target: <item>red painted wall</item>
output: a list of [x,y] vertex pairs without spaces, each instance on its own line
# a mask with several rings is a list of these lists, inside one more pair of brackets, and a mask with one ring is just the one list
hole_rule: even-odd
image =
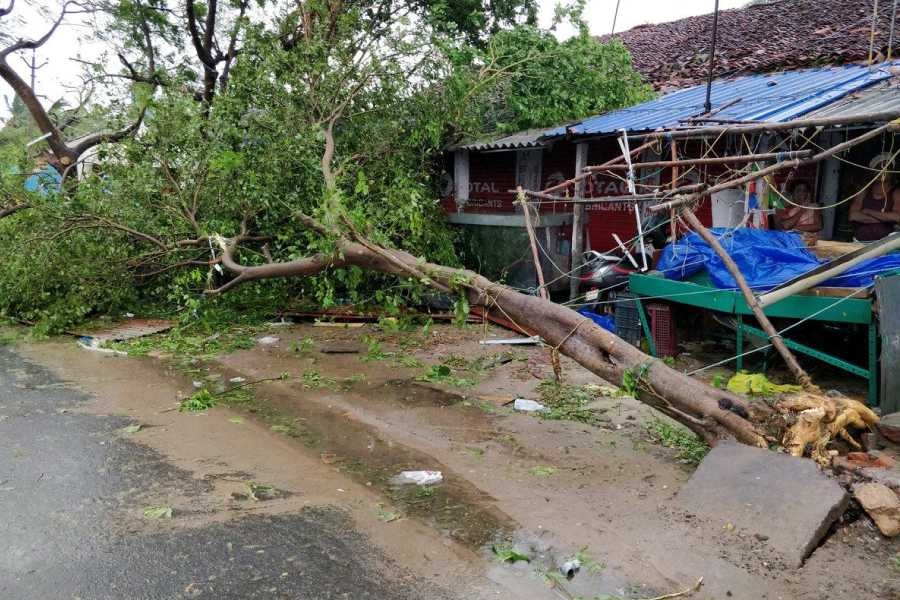
[[[470,152],[470,197],[463,212],[482,213],[510,213],[518,211],[514,204],[515,194],[511,192],[516,186],[516,152]],[[604,251],[616,246],[611,234],[615,233],[625,240],[632,238],[637,232],[634,210],[630,202],[589,204],[586,209],[589,219],[586,232],[589,248]],[[576,144],[564,141],[545,148],[542,160],[541,182],[544,188],[574,177]],[[585,196],[592,197],[626,195],[628,191],[626,182],[609,175],[597,175],[586,181]],[[588,164],[599,164],[620,155],[617,140],[610,138],[589,143]],[[572,204],[562,202],[540,202],[540,211],[548,213],[572,213]],[[711,209],[708,201],[703,201],[697,214],[706,225],[711,224]],[[447,212],[456,212],[457,208],[451,194],[441,201]],[[667,170],[660,173],[660,183],[668,183],[672,174]],[[568,193],[574,195],[574,186],[570,186]]]

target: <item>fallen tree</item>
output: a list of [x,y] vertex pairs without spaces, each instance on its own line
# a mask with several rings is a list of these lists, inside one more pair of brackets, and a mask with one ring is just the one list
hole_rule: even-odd
[[[219,294],[251,281],[284,278],[310,278],[350,266],[418,282],[540,334],[547,344],[609,382],[620,385],[642,401],[685,425],[710,444],[729,438],[761,448],[781,440],[796,411],[768,406],[706,385],[653,358],[570,309],[499,284],[475,272],[439,264],[453,259],[434,248],[448,240],[429,231],[432,192],[428,159],[443,149],[441,133],[457,122],[479,124],[481,117],[464,113],[476,97],[490,115],[496,98],[508,98],[507,90],[497,82],[534,57],[529,44],[508,57],[490,43],[478,60],[455,71],[454,85],[427,85],[407,90],[420,73],[450,69],[454,63],[428,62],[436,53],[415,51],[427,37],[416,24],[400,28],[392,14],[354,13],[356,21],[338,17],[344,4],[310,5],[315,14],[295,13],[287,23],[298,35],[285,47],[283,34],[257,36],[236,64],[227,89],[217,94],[218,110],[197,111],[194,103],[181,101],[177,89],[166,88],[142,139],[126,143],[132,165],[107,164],[104,182],[80,186],[86,208],[50,205],[59,215],[42,240],[52,242],[74,233],[94,242],[89,230],[102,229],[135,240],[134,248],[116,243],[118,264],[142,282],[190,268],[178,285],[192,291],[219,278],[220,267],[233,277],[210,292]],[[350,269],[330,279],[337,281],[359,276]],[[214,231],[241,232],[229,238],[209,235]],[[437,262],[428,262],[413,253],[427,253]],[[704,185],[693,185],[679,191],[695,192]],[[287,155],[296,168],[283,169]],[[619,76],[609,78],[610,85],[620,85]],[[448,106],[458,118],[447,120]],[[397,10],[414,10],[416,2]],[[371,223],[363,233],[358,223]]]
[[752,446],[767,447],[780,443],[793,455],[802,456],[807,452],[822,465],[830,462],[829,442],[840,438],[858,448],[848,428],[867,429],[877,421],[877,416],[862,403],[848,399],[831,399],[819,393],[806,393],[771,406],[763,402],[752,402],[730,392],[712,387],[672,368],[659,359],[650,356],[571,309],[537,296],[527,295],[490,280],[475,272],[432,263],[403,251],[374,243],[364,235],[345,217],[336,218],[340,225],[328,227],[304,213],[295,216],[305,228],[331,241],[334,250],[288,261],[249,266],[242,264],[238,257],[242,244],[253,240],[244,223],[240,234],[232,238],[214,237],[221,251],[217,262],[235,277],[209,293],[220,294],[247,282],[284,277],[309,277],[334,269],[353,266],[363,269],[415,280],[444,293],[463,295],[470,306],[481,307],[486,316],[493,312],[524,330],[536,332],[547,344],[607,381],[632,391],[638,399],[684,425],[712,446],[722,439],[733,439]]
[[430,263],[403,251],[374,244],[343,218],[342,233],[334,235],[333,231],[309,216],[302,214],[296,216],[305,227],[333,241],[335,250],[289,261],[252,266],[242,265],[237,256],[242,244],[250,237],[245,226],[243,233],[230,239],[217,237],[221,251],[220,264],[235,277],[210,293],[219,294],[246,282],[281,277],[309,277],[331,269],[351,266],[416,280],[442,292],[463,294],[470,305],[500,315],[526,329],[536,332],[550,345],[609,382],[631,388],[639,399],[683,424],[710,444],[729,438],[760,447],[767,447],[772,435],[767,435],[761,424],[770,420],[772,413],[766,406],[753,404],[734,394],[708,386],[666,365],[663,361],[648,355],[574,311],[539,297],[524,294],[490,280],[472,271]]

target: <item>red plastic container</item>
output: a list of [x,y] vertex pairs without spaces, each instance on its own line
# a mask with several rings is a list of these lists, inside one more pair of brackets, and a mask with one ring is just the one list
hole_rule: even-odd
[[667,304],[658,302],[646,303],[646,308],[651,326],[651,332],[656,348],[657,356],[677,356],[678,352],[678,343],[676,326],[674,316],[674,312],[671,306]]

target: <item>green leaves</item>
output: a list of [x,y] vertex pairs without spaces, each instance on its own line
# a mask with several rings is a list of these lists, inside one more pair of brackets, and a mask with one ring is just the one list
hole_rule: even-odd
[[530,562],[530,557],[518,551],[511,544],[495,544],[491,546],[492,552],[500,562],[514,563],[519,561]]
[[163,519],[172,519],[173,511],[170,506],[152,506],[144,509],[143,512],[143,516],[148,519],[154,520]]
[[233,173],[243,166],[244,162],[242,157],[239,153],[226,149],[222,151],[210,161],[210,168],[215,171],[223,175],[229,175]]
[[216,397],[206,389],[202,389],[191,396],[181,401],[179,408],[179,412],[199,412],[204,411],[216,405]]
[[[481,61],[495,65],[502,74],[491,88],[484,90],[482,109],[494,118],[496,131],[506,133],[536,127],[547,127],[641,102],[652,97],[652,89],[642,82],[639,74],[633,69],[628,51],[619,41],[601,43],[585,32],[561,42],[550,32],[525,25],[500,31],[493,35]],[[503,94],[497,94],[498,87]]]

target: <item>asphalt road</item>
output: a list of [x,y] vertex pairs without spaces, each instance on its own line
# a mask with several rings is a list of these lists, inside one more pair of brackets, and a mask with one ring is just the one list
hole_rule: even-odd
[[160,531],[121,526],[149,486],[174,485],[200,495],[205,484],[169,464],[158,454],[115,433],[129,423],[123,418],[89,415],[72,410],[86,398],[63,385],[46,371],[26,363],[9,347],[0,347],[0,594],[2,599],[168,599],[173,598],[434,599],[450,597],[432,586],[396,575],[403,572],[374,550],[340,511],[319,507],[290,515],[254,516],[196,527]]

